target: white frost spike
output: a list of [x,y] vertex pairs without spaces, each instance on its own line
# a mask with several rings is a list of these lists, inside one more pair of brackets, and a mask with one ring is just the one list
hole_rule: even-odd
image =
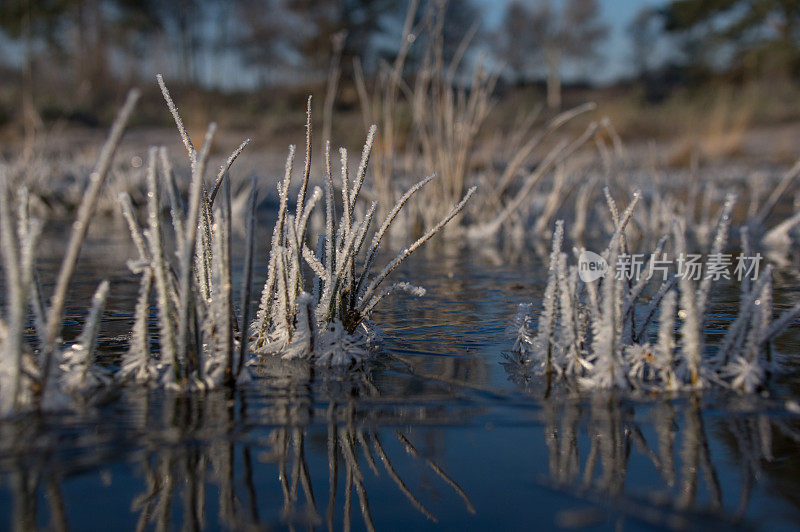
[[371,125],[362,151],[362,156],[358,168],[356,178],[351,191],[349,201],[352,211],[364,180],[369,159],[372,150],[377,129],[377,125]]
[[[189,336],[191,315],[189,307],[192,296],[192,261],[196,247],[197,233],[199,225],[201,203],[205,203],[203,197],[203,176],[214,134],[217,125],[212,122],[208,128],[201,151],[192,170],[192,178],[189,197],[188,212],[185,222],[185,238],[179,262],[178,290],[179,302],[177,313],[177,355],[180,361],[186,357],[190,344]],[[187,376],[188,368],[183,368],[183,377]]]
[[208,348],[204,357],[203,376],[205,385],[211,389],[223,384],[229,369],[232,376],[233,368],[229,367],[233,359],[233,346],[231,312],[231,285],[229,267],[229,257],[227,224],[224,220],[223,211],[217,208],[213,217],[218,221],[213,224],[212,233],[211,294],[211,298],[206,310],[205,326],[203,330],[204,345]]
[[109,283],[106,279],[99,286],[92,299],[92,306],[87,317],[86,322],[77,342],[63,354],[61,368],[65,372],[62,378],[62,383],[67,391],[78,392],[87,392],[106,384],[110,381],[110,377],[98,367],[93,365],[94,352],[100,323],[100,318],[104,308],[109,287]]
[[[621,311],[621,305],[622,283],[617,281],[614,275],[607,275],[602,280],[599,316],[592,323],[594,339],[592,347],[596,359],[594,363],[594,375],[590,378],[582,381],[593,387],[605,389],[616,387],[627,388],[625,374],[619,363],[621,345],[617,326]],[[618,229],[612,240],[609,249],[609,264],[616,264],[620,247],[621,235]]]
[[16,407],[20,389],[24,325],[25,299],[26,295],[20,281],[21,275],[18,248],[11,219],[11,210],[9,198],[8,183],[9,177],[5,171],[0,176],[0,248],[2,255],[6,288],[4,296],[7,312],[3,342],[0,348],[0,415],[10,412]]
[[175,182],[171,163],[167,155],[166,148],[162,147],[159,150],[159,156],[162,171],[161,174],[167,193],[171,219],[174,231],[178,256],[182,255],[182,246],[184,239],[184,235],[182,217],[182,205]]
[[558,261],[563,239],[563,220],[557,220],[554,231],[548,271],[548,279],[543,298],[543,311],[539,319],[537,330],[536,345],[537,356],[541,357],[546,366],[546,371],[549,372],[552,361],[552,337],[556,318],[558,281]]
[[573,300],[573,295],[576,291],[577,275],[577,269],[573,269],[568,273],[566,252],[559,253],[558,265],[558,279],[560,314],[561,320],[558,327],[557,342],[558,354],[561,359],[559,362],[569,374],[576,374],[580,373],[582,366],[577,345],[576,322],[575,310],[577,306]]
[[[0,206],[0,226],[0,241],[3,247],[2,254],[7,292],[6,299],[7,317],[8,323],[3,323],[3,337],[0,341],[0,415],[9,412],[27,401],[29,395],[23,387],[24,338],[26,300],[35,293],[34,286],[36,245],[41,231],[41,221],[34,219],[30,219],[27,188],[23,187],[19,190],[18,198],[16,242],[14,237],[10,214],[6,175],[2,175]],[[37,332],[41,334],[44,330],[44,316],[38,300],[31,301],[34,310]]]
[[[133,212],[133,208],[130,197],[125,191],[118,195],[118,200],[120,204],[120,208],[128,226],[132,239],[139,255],[139,261],[144,263],[149,262],[149,257],[143,236],[135,219]],[[135,271],[133,273],[139,273]]]
[[[95,342],[100,323],[100,317],[104,307],[109,287],[108,281],[104,280],[99,286],[95,292],[92,299],[92,304],[82,331],[72,349],[72,353],[86,351],[86,355],[91,357],[93,352]],[[81,356],[74,358],[69,355],[65,355],[63,360],[65,363],[82,362],[85,357]]]
[[[158,312],[160,355],[162,362],[177,367],[177,360],[175,330],[174,321],[177,295],[174,291],[165,254],[161,223],[159,200],[159,191],[155,166],[155,155],[151,150],[147,173],[148,189],[147,211],[148,215],[148,230],[144,233],[149,245],[149,255],[151,259],[151,268],[156,290],[156,300]],[[174,225],[176,237],[180,238],[179,231],[178,227]],[[162,165],[166,159],[165,155],[162,159]],[[165,174],[171,170],[164,168]]]
[[220,166],[214,185],[209,196],[209,204],[213,208],[216,195],[229,171],[234,162],[252,140],[253,139],[247,138],[233,151],[224,164]]
[[674,290],[670,290],[663,298],[660,308],[658,338],[658,342],[655,351],[657,363],[665,389],[670,390],[676,390],[679,386],[674,372],[673,363],[673,355],[675,347],[674,326],[675,328],[675,316],[677,297]]
[[[761,345],[760,340],[769,326],[772,312],[772,287],[770,282],[765,282],[757,294],[758,298],[752,302],[752,310],[749,315],[749,328],[741,354],[721,370],[724,376],[731,378],[731,387],[749,393],[755,392],[765,381],[765,371],[759,356]],[[770,275],[769,270],[765,275]]]
[[518,305],[517,312],[506,330],[507,336],[514,339],[513,352],[521,355],[526,356],[532,351],[534,340],[532,326],[532,312],[533,304],[529,303],[523,303]]
[[176,105],[175,104],[163,79],[162,73],[157,74],[157,81],[169,110],[173,117],[182,140],[187,151],[193,171],[197,158],[197,153],[192,143],[187,130],[184,126]]
[[310,94],[307,101],[306,116],[306,141],[305,160],[303,176],[300,189],[297,196],[296,217],[296,221],[295,232],[301,234],[300,223],[301,214],[303,211],[310,174],[311,165],[312,143],[312,123],[311,102],[312,98]]
[[[681,275],[678,282],[680,295],[681,315],[682,320],[681,329],[681,345],[689,374],[689,385],[694,388],[702,386],[700,371],[701,357],[703,349],[703,343],[701,331],[701,323],[702,319],[698,312],[697,300],[695,294],[694,284],[688,275]],[[685,229],[682,223],[676,222],[673,226],[676,247],[675,251],[678,256],[687,256]]]
[[293,144],[289,149],[289,153],[286,160],[284,180],[278,187],[279,196],[280,200],[277,219],[273,231],[268,266],[267,279],[263,288],[257,316],[258,327],[255,332],[258,336],[256,347],[263,343],[275,317],[273,307],[275,299],[275,293],[277,282],[278,259],[279,249],[283,246],[284,234],[284,226],[286,222],[287,212],[288,192],[291,180],[295,152],[296,148]]
[[[724,250],[727,242],[729,229],[731,222],[731,217],[736,198],[736,194],[728,194],[721,211],[709,257],[718,257]],[[701,281],[698,289],[696,298],[697,302],[697,313],[701,320],[700,329],[704,329],[705,325],[707,304],[712,282],[712,275],[705,275]]]
[[130,378],[137,382],[148,382],[157,379],[158,371],[152,361],[149,346],[148,322],[149,318],[150,296],[153,275],[151,269],[147,268],[144,272],[140,284],[139,295],[136,306],[134,322],[129,349],[123,357],[122,365],[117,377],[124,379]]

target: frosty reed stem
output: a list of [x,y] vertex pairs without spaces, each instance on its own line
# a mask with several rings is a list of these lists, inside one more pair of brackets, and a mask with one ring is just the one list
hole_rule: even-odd
[[90,182],[79,207],[76,219],[72,226],[71,236],[58,275],[48,314],[43,351],[44,367],[43,365],[41,393],[44,394],[61,325],[68,287],[91,219],[95,211],[102,187],[107,177],[116,150],[140,94],[138,90],[131,90],[113,125],[109,136],[101,151],[97,164],[90,175]]

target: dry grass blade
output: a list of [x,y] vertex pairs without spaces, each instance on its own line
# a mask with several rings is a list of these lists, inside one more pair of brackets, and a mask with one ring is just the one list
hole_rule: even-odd
[[253,264],[254,245],[255,241],[256,207],[258,194],[256,177],[254,177],[252,182],[250,196],[248,201],[245,242],[246,243],[244,269],[243,269],[240,305],[242,308],[242,322],[239,354],[234,378],[238,379],[242,374],[242,369],[247,352],[248,340],[248,327],[250,315],[250,302],[252,286]]
[[238,157],[244,150],[251,141],[252,140],[248,138],[241,143],[227,159],[224,165],[221,166],[214,184],[208,199],[209,205],[213,207],[216,196],[221,185],[225,177],[233,164]]
[[[46,332],[43,348],[44,366],[42,376],[44,383],[48,379],[58,335],[61,325],[68,287],[92,216],[95,210],[100,193],[125,128],[139,97],[139,91],[133,90],[129,94],[113,125],[108,138],[102,149],[97,163],[90,177],[90,182],[79,207],[76,219],[72,226],[72,230],[66,252],[61,265],[48,312]],[[43,385],[42,390],[47,388]]]
[[[212,122],[207,131],[202,150],[197,159],[192,174],[192,182],[190,192],[189,209],[185,223],[185,238],[180,259],[180,271],[178,291],[180,297],[177,316],[177,358],[179,363],[189,357],[194,367],[198,367],[196,357],[198,353],[188,353],[190,325],[191,316],[190,311],[192,260],[195,250],[199,216],[202,198],[203,176],[212,140],[217,126]],[[189,377],[184,367],[181,372],[181,376],[184,380]]]
[[448,214],[426,233],[410,246],[404,250],[384,268],[368,286],[365,291],[361,299],[362,303],[359,312],[363,318],[368,315],[380,299],[376,300],[372,297],[379,286],[402,262],[428,240],[438,232],[451,220],[458,215],[476,191],[477,187],[472,187],[462,199]]

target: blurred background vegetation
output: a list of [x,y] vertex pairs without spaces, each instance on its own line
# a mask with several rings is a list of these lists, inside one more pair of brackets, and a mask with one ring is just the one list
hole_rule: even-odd
[[[25,141],[55,123],[91,128],[107,125],[129,86],[138,86],[153,93],[136,117],[140,124],[169,126],[169,119],[156,95],[155,74],[162,71],[190,121],[204,123],[213,118],[229,129],[256,130],[270,137],[301,125],[305,99],[308,93],[324,97],[332,66],[341,72],[336,90],[334,132],[354,139],[363,135],[355,76],[360,71],[368,81],[397,56],[409,0],[11,0],[1,0],[0,5],[0,138],[8,142]],[[449,0],[441,35],[445,60],[464,53],[454,84],[468,85],[476,64],[500,74],[493,96],[498,112],[492,114],[493,127],[501,127],[520,112],[541,104],[546,115],[591,99],[626,140],[670,139],[686,146],[675,150],[676,163],[700,149],[706,157],[734,155],[743,148],[747,132],[761,127],[778,128],[800,123],[800,0],[505,0]],[[421,58],[416,43],[409,50],[404,76],[411,80]],[[784,145],[771,147],[796,156],[795,142],[781,133]],[[424,18],[427,5],[441,6],[443,0],[423,0],[417,17]],[[466,35],[470,36],[468,49],[460,47]]]

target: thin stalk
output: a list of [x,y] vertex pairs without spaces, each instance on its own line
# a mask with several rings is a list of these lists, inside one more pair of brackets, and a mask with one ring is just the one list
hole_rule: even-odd
[[[193,178],[190,191],[189,211],[185,224],[185,238],[183,246],[183,252],[180,262],[179,293],[177,355],[179,359],[186,359],[188,348],[188,335],[190,328],[190,320],[189,303],[191,296],[192,257],[195,251],[199,217],[202,197],[203,175],[212,140],[216,129],[216,124],[212,122],[209,126],[203,145],[193,172]],[[188,377],[188,368],[184,368],[183,378]],[[197,369],[196,365],[193,369]]]
[[81,247],[87,233],[90,220],[95,211],[102,187],[107,177],[113,158],[131,114],[139,97],[139,91],[134,89],[129,92],[125,103],[116,118],[108,138],[102,149],[97,163],[90,176],[90,182],[81,202],[75,222],[73,223],[70,237],[65,254],[60,267],[48,314],[46,329],[46,336],[43,347],[43,364],[41,394],[39,398],[39,406],[41,404],[49,375],[57,339],[61,326],[68,287],[77,262]]
[[252,286],[254,242],[255,236],[255,222],[257,199],[258,194],[256,177],[253,176],[250,195],[248,202],[246,226],[246,237],[245,260],[243,268],[241,295],[240,304],[242,308],[242,326],[240,330],[241,336],[239,350],[239,356],[234,377],[237,379],[240,377],[248,347],[248,328],[250,313],[250,302]]
[[224,179],[228,174],[228,172],[234,162],[252,140],[248,137],[236,148],[226,161],[224,165],[221,166],[208,200],[210,207],[213,207],[214,201],[220,187]]

